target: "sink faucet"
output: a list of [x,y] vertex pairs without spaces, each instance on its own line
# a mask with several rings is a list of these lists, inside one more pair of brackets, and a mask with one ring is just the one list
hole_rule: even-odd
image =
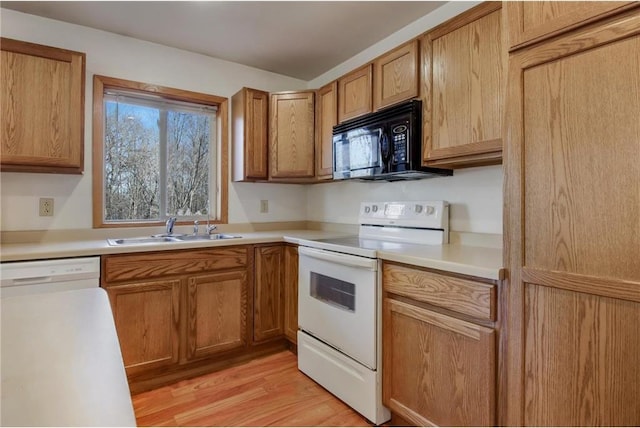
[[166,234],[168,235],[172,235],[173,233],[173,228],[175,223],[177,219],[176,217],[170,217],[166,222]]
[[198,235],[198,230],[199,222],[200,221],[196,220],[194,221],[193,234],[194,235]]

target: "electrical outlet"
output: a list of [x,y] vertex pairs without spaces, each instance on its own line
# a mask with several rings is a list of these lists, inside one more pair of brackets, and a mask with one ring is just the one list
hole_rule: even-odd
[[268,213],[268,200],[261,200],[260,203],[260,213]]
[[39,216],[53,216],[54,214],[54,199],[52,198],[40,198],[39,203]]

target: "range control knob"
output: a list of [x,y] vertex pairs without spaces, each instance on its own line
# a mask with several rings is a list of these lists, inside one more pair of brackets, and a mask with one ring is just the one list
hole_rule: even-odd
[[364,208],[364,212],[367,213],[368,213],[372,210],[371,209],[369,206],[365,206]]
[[372,210],[375,214],[378,210],[378,206],[377,205],[373,205],[372,208]]
[[433,215],[435,212],[435,207],[427,205],[426,208],[426,214],[429,215]]
[[418,204],[416,204],[414,208],[415,213],[420,214],[422,212],[423,208],[423,206]]

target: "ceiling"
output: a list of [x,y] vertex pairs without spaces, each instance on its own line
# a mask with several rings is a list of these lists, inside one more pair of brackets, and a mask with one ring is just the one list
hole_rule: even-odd
[[156,1],[2,1],[1,7],[94,28],[211,56],[308,81],[313,79],[445,3],[428,1]]

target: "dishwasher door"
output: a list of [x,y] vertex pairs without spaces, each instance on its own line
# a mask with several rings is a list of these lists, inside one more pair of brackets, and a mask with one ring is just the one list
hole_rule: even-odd
[[84,258],[62,259],[4,263],[0,264],[0,298],[19,296],[24,295],[73,290],[85,288],[99,288],[100,266],[100,257],[85,257]]

